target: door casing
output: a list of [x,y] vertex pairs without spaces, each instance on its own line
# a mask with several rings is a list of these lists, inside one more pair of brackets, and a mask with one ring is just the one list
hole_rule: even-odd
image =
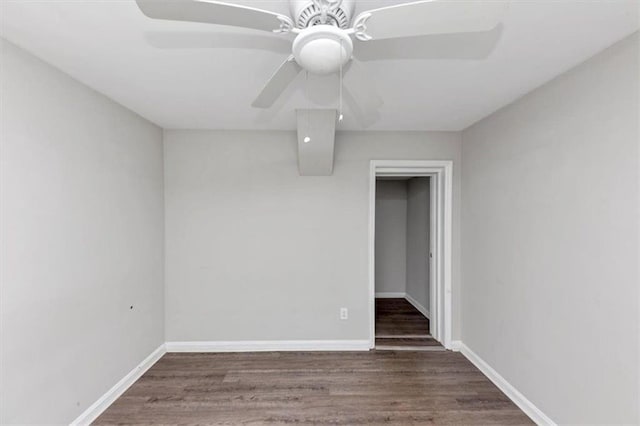
[[430,323],[432,336],[446,348],[451,350],[452,316],[452,233],[453,162],[449,160],[371,160],[370,167],[369,243],[369,289],[370,347],[375,348],[375,217],[376,177],[430,177],[430,194],[431,198],[430,217],[430,253],[434,254],[430,261],[430,302],[431,318]]

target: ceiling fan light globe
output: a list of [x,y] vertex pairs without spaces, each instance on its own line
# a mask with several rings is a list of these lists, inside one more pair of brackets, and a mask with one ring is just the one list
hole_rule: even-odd
[[344,65],[350,60],[353,52],[353,42],[343,29],[329,25],[318,25],[302,30],[293,43],[293,54],[296,61],[301,67],[309,72],[316,74],[328,74],[337,72]]

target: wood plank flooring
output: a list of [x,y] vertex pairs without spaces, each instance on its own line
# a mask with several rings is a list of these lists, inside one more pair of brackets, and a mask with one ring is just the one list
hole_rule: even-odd
[[516,406],[461,354],[452,352],[422,352],[372,351],[368,352],[296,352],[195,354],[171,353],[164,356],[96,420],[95,424],[255,424],[327,424],[342,425],[493,424],[516,425],[532,423]]
[[440,346],[440,343],[435,340],[436,339],[423,337],[417,338],[384,338],[376,337],[376,345],[392,345],[413,346],[417,346],[421,347],[426,346]]
[[404,298],[377,298],[375,301],[375,313],[376,321],[375,325],[376,335],[420,335],[429,334],[429,320]]
[[430,336],[430,324],[428,319],[409,302],[403,298],[376,298],[375,303],[376,322],[375,327],[376,339],[375,344],[376,350],[444,350],[441,344]]

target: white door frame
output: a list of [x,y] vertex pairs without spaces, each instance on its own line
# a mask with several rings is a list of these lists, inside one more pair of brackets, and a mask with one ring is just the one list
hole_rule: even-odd
[[452,311],[452,236],[453,162],[449,160],[372,160],[370,164],[369,239],[369,291],[370,305],[369,309],[370,323],[370,347],[375,348],[375,223],[376,177],[411,177],[426,176],[431,177],[431,230],[431,236],[430,249],[433,254],[430,270],[431,292],[431,333],[434,338],[442,343],[445,348],[451,349]]

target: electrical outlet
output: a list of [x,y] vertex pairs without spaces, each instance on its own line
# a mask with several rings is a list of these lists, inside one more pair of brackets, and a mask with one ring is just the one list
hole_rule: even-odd
[[348,318],[348,308],[340,308],[340,319],[343,320],[347,320]]

